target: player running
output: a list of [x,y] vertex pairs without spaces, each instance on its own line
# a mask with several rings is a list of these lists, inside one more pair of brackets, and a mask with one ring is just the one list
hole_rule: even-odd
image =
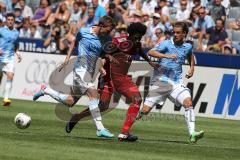
[[0,77],[2,77],[2,72],[7,75],[7,80],[5,86],[4,93],[3,106],[8,106],[11,104],[11,100],[9,98],[9,93],[12,86],[12,83],[14,75],[14,56],[15,52],[18,58],[18,62],[22,61],[21,60],[21,57],[17,50],[17,41],[19,36],[19,32],[18,30],[14,28],[15,17],[14,14],[10,13],[9,12],[6,16],[6,24],[5,26],[0,28],[0,63],[1,75]]
[[165,102],[166,98],[168,98],[174,103],[178,106],[183,106],[185,109],[185,118],[188,129],[190,136],[190,141],[193,143],[197,142],[197,140],[203,137],[205,131],[195,132],[195,117],[193,108],[192,101],[189,89],[183,86],[182,73],[182,66],[186,58],[189,60],[190,66],[185,78],[190,78],[193,76],[195,63],[194,56],[192,53],[192,45],[184,42],[184,39],[188,33],[188,27],[185,23],[181,22],[176,22],[173,29],[174,35],[173,40],[166,40],[161,43],[157,46],[149,51],[147,55],[160,59],[159,63],[161,67],[157,70],[154,70],[151,82],[149,95],[147,97],[144,103],[144,105],[137,118],[140,119],[144,115],[148,114],[155,105],[162,102]]
[[[159,65],[156,63],[150,61],[148,57],[144,53],[142,49],[140,41],[142,37],[146,32],[146,26],[141,23],[132,23],[127,29],[128,35],[113,38],[112,42],[107,44],[104,46],[106,54],[105,57],[107,57],[105,63],[104,68],[100,68],[105,75],[99,78],[103,78],[102,83],[100,89],[100,108],[101,112],[105,111],[109,108],[109,104],[113,93],[115,91],[121,94],[131,101],[129,106],[124,124],[118,137],[119,141],[137,141],[138,137],[130,134],[129,131],[139,111],[142,100],[142,98],[138,88],[132,81],[132,80],[127,74],[131,64],[133,56],[137,53],[142,57],[153,67],[157,68]],[[83,118],[89,116],[90,114],[89,110],[85,110],[79,114],[74,115],[70,121],[67,125],[66,129],[67,132],[71,132],[76,123]]]
[[74,48],[77,43],[78,47],[78,57],[75,63],[73,71],[73,84],[70,95],[63,94],[56,91],[44,85],[41,86],[41,90],[34,95],[33,100],[37,100],[40,96],[48,95],[60,102],[70,107],[74,106],[81,96],[85,93],[89,98],[89,108],[91,112],[94,121],[97,129],[97,136],[102,137],[114,137],[114,135],[107,130],[103,125],[101,115],[98,106],[99,101],[99,97],[98,92],[93,83],[93,77],[95,70],[97,61],[100,55],[102,47],[99,37],[103,35],[111,32],[115,25],[113,19],[108,16],[103,16],[99,21],[98,25],[87,28],[80,28],[78,31],[75,42],[72,42],[64,63],[62,65],[60,70],[67,64],[69,60]]

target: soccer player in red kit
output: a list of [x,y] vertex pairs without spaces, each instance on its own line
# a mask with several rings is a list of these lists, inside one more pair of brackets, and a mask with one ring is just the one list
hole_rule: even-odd
[[[113,38],[112,43],[106,43],[103,49],[105,52],[105,58],[103,62],[104,66],[99,68],[103,75],[99,77],[104,79],[100,80],[102,84],[100,84],[100,105],[99,107],[101,111],[106,111],[109,107],[112,95],[115,91],[121,94],[131,101],[129,106],[124,124],[118,137],[119,141],[137,141],[138,137],[130,134],[129,131],[134,122],[137,115],[139,111],[142,100],[142,98],[138,88],[132,81],[131,77],[127,75],[129,69],[132,61],[132,57],[136,54],[138,54],[142,57],[153,67],[158,67],[158,64],[150,61],[148,57],[144,53],[142,49],[140,41],[142,37],[146,32],[147,27],[141,23],[137,22],[129,25],[127,29],[128,35],[129,36],[125,35]],[[89,110],[85,110],[79,114],[73,115],[72,119],[68,123],[65,130],[69,133],[73,128],[78,121],[86,116],[90,115]]]

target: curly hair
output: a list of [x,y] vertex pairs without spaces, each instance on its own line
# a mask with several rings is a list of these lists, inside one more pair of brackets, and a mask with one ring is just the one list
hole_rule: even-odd
[[147,27],[143,24],[139,22],[135,22],[137,23],[132,23],[128,26],[127,31],[130,36],[136,34],[141,34],[142,36],[146,33]]

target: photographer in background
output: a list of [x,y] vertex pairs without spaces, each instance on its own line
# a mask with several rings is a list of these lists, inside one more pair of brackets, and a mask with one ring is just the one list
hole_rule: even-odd
[[47,47],[50,45],[51,49],[51,52],[56,52],[59,47],[60,40],[61,36],[61,27],[59,25],[55,25],[52,29],[51,33],[51,37],[50,35],[46,40],[45,39],[43,44],[46,48]]

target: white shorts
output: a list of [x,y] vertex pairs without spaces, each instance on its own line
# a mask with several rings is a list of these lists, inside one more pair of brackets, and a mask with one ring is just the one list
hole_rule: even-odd
[[14,60],[12,60],[10,61],[4,62],[0,62],[0,69],[3,73],[3,71],[6,72],[10,72],[14,73],[14,68],[15,70],[14,65]]
[[181,106],[183,105],[183,101],[187,98],[191,97],[190,90],[186,87],[181,84],[174,84],[174,85],[164,82],[158,81],[151,85],[149,89],[149,93],[144,103],[146,105],[152,108],[153,107],[157,104],[163,104],[166,100],[166,98],[169,98],[175,105],[180,107]]
[[78,96],[79,97],[83,95],[89,88],[94,88],[92,89],[96,88],[93,83],[93,77],[92,73],[89,72],[85,69],[87,68],[79,67],[74,67],[73,74],[73,85],[72,89],[74,93],[74,95]]

